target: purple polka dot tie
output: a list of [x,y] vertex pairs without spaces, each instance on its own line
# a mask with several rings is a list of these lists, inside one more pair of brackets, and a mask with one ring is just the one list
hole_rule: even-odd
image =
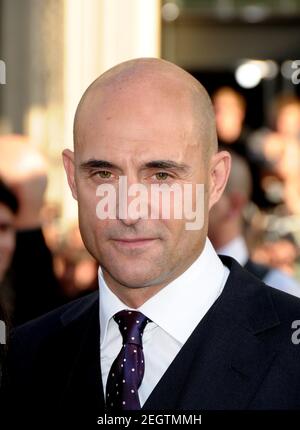
[[108,409],[113,410],[137,410],[141,408],[138,394],[138,390],[141,384],[144,374],[144,358],[142,342],[142,337],[145,326],[149,321],[146,316],[139,312],[125,310],[115,314],[114,319],[118,324],[123,340],[123,345],[121,350],[111,367],[107,380],[106,391],[106,404]]

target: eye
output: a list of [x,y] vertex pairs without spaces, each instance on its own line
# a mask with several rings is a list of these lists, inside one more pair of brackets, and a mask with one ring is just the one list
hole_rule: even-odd
[[13,231],[13,229],[12,225],[4,223],[0,223],[0,231],[1,233],[5,233],[11,231]]
[[106,171],[102,170],[104,171],[99,171],[95,174],[98,176],[103,179],[110,179],[112,174],[111,172],[107,171]]
[[164,181],[168,179],[171,176],[168,173],[164,172],[159,172],[155,174],[156,179],[160,181]]

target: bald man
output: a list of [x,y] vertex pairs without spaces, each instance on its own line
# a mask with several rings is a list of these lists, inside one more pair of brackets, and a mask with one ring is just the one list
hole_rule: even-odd
[[[212,105],[204,88],[190,75],[175,65],[159,59],[137,59],[119,65],[100,76],[85,92],[76,112],[74,127],[74,152],[66,149],[62,155],[71,191],[78,204],[80,228],[85,245],[99,263],[99,291],[53,312],[18,329],[11,342],[9,368],[9,394],[15,401],[15,416],[19,415],[23,423],[42,414],[43,419],[65,420],[69,423],[103,423],[107,418],[121,415],[123,410],[287,409],[300,407],[300,349],[293,344],[291,324],[300,316],[300,304],[297,299],[272,289],[261,288],[261,284],[230,258],[219,259],[207,237],[208,214],[223,192],[230,171],[230,155],[225,151],[217,152],[217,143]],[[192,205],[196,217],[198,212],[202,214],[202,223],[189,225],[190,215],[175,216],[178,201]],[[157,201],[150,192],[163,184],[167,190],[176,184],[174,195],[170,196],[171,217],[161,216],[168,203],[162,193]],[[192,189],[189,200],[176,199],[181,189]],[[136,204],[136,190],[141,189],[143,200]],[[120,186],[125,177],[127,194]],[[198,206],[198,191],[204,190]],[[113,206],[114,194],[119,197]]]

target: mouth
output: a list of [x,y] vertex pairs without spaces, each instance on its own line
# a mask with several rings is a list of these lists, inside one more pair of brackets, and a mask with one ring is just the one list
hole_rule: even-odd
[[129,249],[144,248],[153,244],[157,239],[158,238],[137,238],[131,239],[125,238],[121,238],[119,239],[113,239],[113,242],[119,247],[123,249]]

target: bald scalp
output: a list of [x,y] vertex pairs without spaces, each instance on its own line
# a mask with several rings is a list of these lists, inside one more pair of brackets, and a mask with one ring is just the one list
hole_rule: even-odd
[[[80,101],[77,108],[74,120],[74,149],[75,153],[79,145],[83,144],[81,137],[81,129],[84,116],[88,116],[88,113],[91,106],[95,107],[95,102],[114,97],[118,97],[118,92],[126,89],[132,98],[135,89],[142,91],[148,89],[153,93],[156,92],[158,96],[163,97],[173,96],[178,94],[190,104],[196,139],[201,148],[206,163],[217,150],[217,140],[214,111],[210,98],[204,87],[190,74],[174,64],[164,60],[155,58],[141,58],[127,61],[115,66],[102,74],[87,88]],[[144,102],[147,103],[146,97]]]

